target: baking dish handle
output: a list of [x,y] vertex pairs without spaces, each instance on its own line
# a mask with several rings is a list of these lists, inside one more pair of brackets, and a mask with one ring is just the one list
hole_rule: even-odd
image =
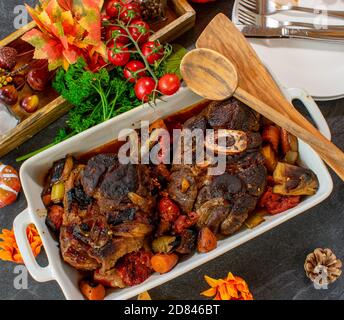
[[291,101],[295,99],[299,99],[304,105],[308,111],[311,117],[316,125],[318,129],[324,136],[330,140],[331,140],[331,133],[328,125],[321,111],[316,103],[310,95],[306,93],[307,92],[303,90],[298,88],[288,88],[286,89],[289,95]]
[[22,257],[26,267],[31,275],[36,281],[40,282],[44,282],[49,281],[54,279],[51,268],[49,266],[45,267],[41,267],[37,262],[32,252],[32,250],[27,238],[26,233],[27,226],[32,223],[30,218],[29,209],[26,209],[18,215],[15,219],[13,224],[14,232],[17,244]]

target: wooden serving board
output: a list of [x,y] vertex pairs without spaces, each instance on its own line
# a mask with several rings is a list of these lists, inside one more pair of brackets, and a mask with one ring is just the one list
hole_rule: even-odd
[[[21,109],[18,102],[15,106],[11,107],[12,111],[16,114],[20,122],[16,127],[4,135],[0,136],[0,158],[29,139],[38,132],[49,125],[67,112],[72,106],[50,87],[41,93],[36,93],[40,99],[40,107],[34,114],[29,114]],[[165,21],[153,24],[152,27],[156,32],[151,38],[151,40],[159,40],[162,42],[169,42],[177,38],[195,25],[196,14],[193,8],[188,4],[187,0],[168,0],[168,4]],[[19,53],[30,51],[30,45],[21,40],[21,37],[28,31],[37,26],[34,21],[30,23],[0,41],[0,46],[10,46],[16,48]],[[18,57],[17,67],[32,60],[33,53]],[[32,94],[31,89],[26,85],[19,94],[23,95],[22,91],[28,94]]]

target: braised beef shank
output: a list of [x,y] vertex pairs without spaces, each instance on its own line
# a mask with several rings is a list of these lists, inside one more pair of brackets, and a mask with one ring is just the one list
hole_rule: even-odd
[[[111,154],[99,154],[89,160],[87,165],[75,164],[65,184],[64,209],[63,221],[60,232],[60,243],[62,256],[67,263],[80,270],[91,270],[100,269],[97,274],[104,274],[109,270],[114,267],[118,259],[131,252],[139,250],[143,246],[144,240],[153,230],[154,216],[154,209],[155,199],[152,194],[153,188],[150,170],[149,166],[126,164],[120,164],[116,156]],[[139,203],[135,203],[127,196],[131,193],[144,200]]]
[[[196,211],[199,216],[197,228],[208,227],[215,233],[220,233],[227,236],[238,230],[247,218],[249,213],[254,209],[258,200],[265,188],[267,174],[264,164],[264,157],[259,153],[262,141],[259,131],[259,114],[258,114],[234,98],[223,102],[212,102],[202,113],[187,120],[184,124],[183,129],[207,128],[216,130],[220,129],[239,130],[246,133],[247,143],[246,149],[235,154],[227,154],[226,171],[220,175],[207,176],[207,169],[196,164],[188,165],[179,164],[173,166],[173,171],[168,189],[169,196],[176,202],[185,213]],[[187,190],[182,190],[183,178],[191,184]],[[177,146],[183,153],[185,146]],[[211,161],[207,167],[212,166]]]

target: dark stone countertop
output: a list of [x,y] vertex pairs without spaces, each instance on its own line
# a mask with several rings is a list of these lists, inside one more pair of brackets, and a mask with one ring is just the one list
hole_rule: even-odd
[[[331,172],[334,183],[334,189],[330,197],[315,207],[210,262],[183,275],[170,282],[150,291],[152,299],[200,299],[200,292],[208,287],[203,278],[205,274],[217,278],[223,277],[230,271],[246,279],[255,299],[339,299],[344,300],[344,280],[343,276],[326,290],[316,290],[306,277],[303,268],[304,261],[307,254],[318,247],[327,247],[332,249],[338,257],[344,259],[344,202],[343,183]],[[13,273],[15,264],[0,261],[0,299],[65,299],[56,282],[38,283],[30,278],[28,290],[15,290],[13,283],[16,274]],[[197,11],[197,26],[180,38],[178,42],[188,47],[192,47],[194,41],[206,25],[216,13],[223,12],[230,16],[233,2],[229,0],[219,0],[212,3],[194,6]],[[331,128],[333,141],[340,147],[344,149],[344,100],[326,102],[320,102],[319,105]],[[4,157],[0,161],[18,167],[15,158],[50,143],[58,128],[63,125],[66,118],[62,118],[21,146]],[[13,10],[14,6],[22,4],[22,0],[0,0],[0,39],[14,31],[13,22],[14,17]],[[0,228],[11,228],[13,220],[17,214],[26,208],[25,196],[21,193],[17,202],[11,206],[0,210]],[[32,3],[36,1],[31,0],[25,2]]]

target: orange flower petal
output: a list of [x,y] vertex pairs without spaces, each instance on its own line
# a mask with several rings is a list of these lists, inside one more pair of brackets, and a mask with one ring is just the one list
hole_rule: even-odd
[[221,297],[221,300],[231,300],[231,296],[227,289],[227,288],[226,284],[219,286],[218,291]]
[[222,279],[218,280],[212,278],[206,275],[204,277],[205,281],[210,285],[208,286],[215,287],[221,283]]
[[236,287],[237,290],[243,292],[249,292],[249,291],[248,287],[242,284],[237,284]]
[[217,294],[213,300],[222,300],[220,295],[218,292]]
[[9,252],[5,251],[1,250],[3,251],[0,251],[0,259],[6,261],[10,261],[14,260],[12,258],[12,254]]
[[[13,230],[3,229],[0,235],[0,239],[4,240],[0,244],[0,259],[14,262],[19,263],[23,263],[23,261],[16,242],[15,239]],[[34,256],[36,256],[40,253],[42,246],[42,242],[40,238],[37,230],[35,226],[32,224],[28,226],[26,231],[27,237],[33,252]]]
[[207,297],[211,297],[215,295],[214,300],[253,300],[253,297],[249,290],[248,286],[244,279],[233,275],[230,271],[225,279],[214,279],[208,276],[204,276],[205,280],[212,287],[207,290],[202,292],[201,294]]
[[217,288],[213,287],[205,291],[201,292],[201,295],[208,297],[214,297],[212,296],[216,295],[217,291]]
[[231,272],[229,272],[226,279],[227,281],[231,281],[235,280],[235,278]]
[[253,300],[253,297],[251,293],[242,293],[242,296],[243,300]]
[[228,284],[226,284],[226,288],[231,297],[235,298],[239,298],[239,295],[237,290],[232,286]]

